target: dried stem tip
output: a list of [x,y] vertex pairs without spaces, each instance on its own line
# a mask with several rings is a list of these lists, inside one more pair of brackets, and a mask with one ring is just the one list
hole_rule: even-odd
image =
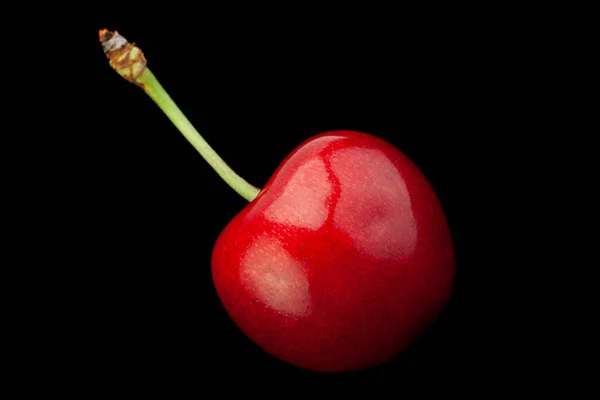
[[133,44],[129,43],[125,38],[116,31],[112,32],[105,29],[99,30],[99,39],[103,47],[103,50],[109,60],[110,66],[125,79],[129,82],[134,83],[143,88],[143,83],[137,81],[138,78],[146,68],[147,62],[141,50]]

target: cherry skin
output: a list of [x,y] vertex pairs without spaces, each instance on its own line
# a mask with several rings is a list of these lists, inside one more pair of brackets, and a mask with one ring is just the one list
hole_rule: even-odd
[[455,276],[455,252],[447,221],[437,196],[427,180],[411,160],[391,144],[371,135],[352,131],[332,131],[315,136],[301,144],[284,160],[256,198],[243,209],[223,230],[214,247],[212,258],[212,273],[217,292],[227,312],[240,329],[263,350],[293,365],[314,371],[333,372],[362,370],[386,362],[408,347],[437,317],[450,298]]

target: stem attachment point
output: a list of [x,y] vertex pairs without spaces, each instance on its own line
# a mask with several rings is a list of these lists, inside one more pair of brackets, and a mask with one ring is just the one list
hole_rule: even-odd
[[99,38],[105,54],[109,60],[110,66],[121,76],[128,81],[137,85],[143,88],[143,84],[137,80],[146,68],[147,62],[142,51],[134,43],[130,43],[121,35],[117,31],[111,32],[105,29],[99,31]]

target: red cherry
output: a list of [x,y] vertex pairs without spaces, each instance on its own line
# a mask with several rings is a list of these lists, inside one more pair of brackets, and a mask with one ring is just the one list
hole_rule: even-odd
[[267,352],[296,366],[317,371],[345,371],[365,369],[385,362],[406,348],[434,321],[450,298],[455,275],[455,254],[451,236],[443,210],[433,189],[420,171],[404,154],[387,142],[368,134],[351,131],[333,131],[316,136],[304,142],[285,159],[262,190],[250,185],[226,164],[194,128],[147,67],[142,51],[117,33],[100,31],[100,39],[111,66],[123,77],[143,89],[157,104],[187,139],[226,182],[250,203],[224,229],[213,248],[212,273],[217,292],[227,312],[244,333]]
[[450,297],[455,275],[455,252],[446,219],[436,194],[422,173],[404,154],[387,142],[368,134],[350,131],[334,131],[315,136],[299,146],[286,158],[257,197],[228,224],[216,242],[212,260],[212,274],[219,297],[232,319],[246,335],[267,352],[296,366],[317,371],[345,371],[365,369],[387,361],[409,346],[436,318]]

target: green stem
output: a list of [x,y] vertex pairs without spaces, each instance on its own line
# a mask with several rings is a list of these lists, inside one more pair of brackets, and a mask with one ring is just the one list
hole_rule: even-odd
[[101,30],[99,34],[104,51],[108,58],[111,66],[125,79],[140,86],[151,99],[156,103],[183,135],[226,183],[249,202],[255,199],[260,190],[247,182],[230,168],[197,131],[164,89],[156,78],[146,66],[147,62],[141,50],[136,46],[127,42],[125,38],[116,32]]
[[250,184],[231,169],[196,130],[164,89],[156,78],[147,67],[136,80],[141,83],[144,90],[151,99],[156,103],[183,135],[218,174],[221,178],[239,194],[250,202],[257,196],[260,190]]

